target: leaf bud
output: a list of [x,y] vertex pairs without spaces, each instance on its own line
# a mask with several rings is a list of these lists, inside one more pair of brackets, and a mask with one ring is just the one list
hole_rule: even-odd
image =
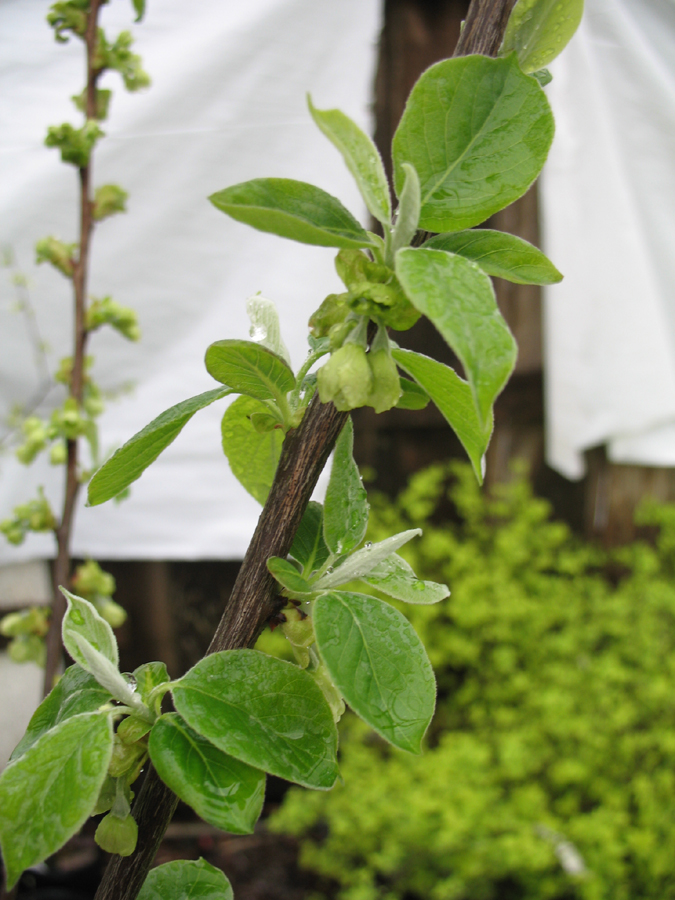
[[60,149],[62,161],[82,168],[86,167],[95,144],[104,134],[94,119],[89,119],[82,128],[77,129],[68,123],[49,127],[45,141],[45,146]]
[[99,221],[114,214],[126,211],[126,201],[128,197],[128,193],[118,186],[113,184],[109,184],[98,187],[95,192],[92,214],[95,221]]
[[124,743],[115,735],[112,757],[109,765],[108,772],[112,777],[120,777],[133,770],[137,767],[139,762],[147,753],[147,748],[143,745],[138,743],[128,744]]
[[128,815],[124,818],[120,818],[109,812],[100,822],[95,833],[95,841],[106,852],[117,854],[124,857],[129,856],[133,853],[136,847],[138,832],[137,824],[132,815]]
[[312,618],[294,606],[289,606],[283,610],[286,620],[280,627],[281,630],[290,643],[298,647],[306,648],[315,642],[315,636]]
[[50,236],[37,242],[36,247],[36,263],[40,264],[47,261],[67,277],[72,278],[74,267],[74,255],[78,246],[77,244],[67,244],[54,237]]

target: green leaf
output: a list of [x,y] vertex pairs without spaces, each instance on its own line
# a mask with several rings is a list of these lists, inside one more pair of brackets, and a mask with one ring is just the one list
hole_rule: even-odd
[[395,408],[411,410],[418,410],[423,409],[428,405],[430,398],[424,389],[416,383],[406,378],[400,377],[400,382],[402,394]]
[[455,231],[478,224],[525,193],[543,167],[553,136],[554,124],[548,101],[537,81],[520,70],[515,55],[501,60],[476,55],[450,59],[435,64],[422,75],[412,90],[393,142],[394,173],[397,193],[401,191],[404,180],[403,162],[411,163],[417,171],[421,186],[421,204],[420,227],[434,232]]
[[435,704],[435,681],[432,668],[423,645],[409,622],[399,611],[375,598],[349,592],[332,592],[320,596],[314,603],[313,617],[318,649],[333,681],[351,708],[383,737],[395,746],[413,753],[421,752],[421,742],[433,715]]
[[172,688],[175,708],[191,727],[221,750],[254,767],[307,787],[326,789],[331,788],[338,774],[336,758],[337,734],[331,712],[320,690],[310,675],[294,665],[252,650],[233,650],[211,654],[198,663]]
[[561,53],[577,29],[582,17],[584,5],[583,0],[518,0],[509,18],[499,56],[515,51],[522,71],[529,73],[535,72],[545,67]]
[[134,670],[133,676],[136,681],[136,687],[137,691],[144,703],[148,703],[151,692],[157,687],[170,681],[170,677],[165,663],[157,661],[153,661],[142,665]]
[[324,519],[323,526],[325,542],[332,553],[339,555],[350,552],[360,544],[365,534],[368,520],[369,506],[358,468],[353,458],[353,426],[350,417],[336,441],[331,472],[324,503]]
[[282,429],[274,429],[268,432],[258,433],[251,422],[251,416],[255,413],[264,413],[268,408],[261,402],[250,397],[243,396],[238,398],[227,409],[223,417],[221,426],[222,446],[232,471],[241,484],[259,503],[264,504],[269,493],[279,461],[284,436]]
[[363,577],[402,546],[413,538],[422,534],[421,529],[412,529],[397,534],[377,543],[368,543],[361,549],[352,554],[332,571],[327,572],[312,585],[313,590],[327,590]]
[[0,844],[6,872],[8,890],[12,888],[23,870],[42,861],[56,851],[80,828],[95,806],[112,755],[113,735],[109,714],[91,712],[72,716],[45,733],[20,758],[9,764],[0,777]]
[[61,722],[78,714],[95,711],[111,699],[111,694],[99,685],[92,675],[76,664],[68,668],[50,693],[41,703],[31,718],[27,730],[19,743],[11,754],[10,760],[16,760],[26,752],[42,735],[53,728]]
[[409,246],[418,228],[421,206],[421,192],[419,178],[413,166],[408,163],[403,163],[402,167],[404,174],[404,182],[400,197],[400,201],[397,213],[396,222],[391,237],[391,260],[399,249]]
[[307,244],[332,247],[368,247],[371,241],[367,233],[337,198],[310,184],[289,179],[263,178],[238,184],[216,193],[208,197],[215,207],[234,218],[257,229]]
[[265,789],[265,774],[226,754],[193,730],[174,712],[160,717],[153,727],[149,741],[150,757],[160,777],[179,798],[192,807],[200,817],[216,827],[235,834],[247,834],[252,832],[262,809]]
[[225,387],[206,392],[182,402],[164,412],[122,446],[94,475],[88,487],[88,502],[90,506],[98,505],[118,495],[140,476],[165,448],[171,444],[185,425],[197,411],[232,392]]
[[411,604],[424,605],[434,604],[450,596],[450,591],[446,585],[418,579],[413,569],[406,561],[396,554],[392,554],[369,572],[363,580],[380,591],[394,598]]
[[323,508],[321,504],[314,501],[310,501],[304,514],[289,554],[302,565],[304,577],[309,577],[313,571],[320,569],[328,559],[330,553],[323,537]]
[[210,345],[206,352],[205,362],[206,368],[213,378],[228,386],[232,391],[250,396],[259,400],[278,399],[285,396],[295,385],[295,378],[292,371],[285,361],[275,353],[258,343],[234,339],[218,341]]
[[92,603],[75,595],[61,587],[62,592],[67,600],[67,610],[63,620],[62,629],[62,635],[64,646],[74,661],[89,672],[89,667],[76,641],[77,636],[82,638],[117,668],[119,657],[117,642],[111,627],[99,614]]
[[311,98],[308,93],[308,106],[315,123],[341,153],[350,172],[354,178],[370,213],[385,226],[391,223],[391,205],[389,188],[381,157],[373,141],[352,120],[339,110],[318,110],[313,106]]
[[233,892],[228,880],[222,871],[201,858],[197,861],[175,860],[156,867],[149,872],[138,896],[138,900],[233,900]]
[[507,233],[488,229],[473,229],[464,231],[436,235],[424,243],[423,248],[445,250],[472,260],[478,264],[488,275],[502,278],[515,283],[526,284],[553,284],[561,281],[563,276],[539,249],[522,239]]
[[517,350],[515,341],[498,309],[491,280],[477,265],[461,256],[437,250],[413,249],[400,250],[395,261],[397,275],[409,298],[419,311],[428,317],[461,361],[470,384],[480,421],[484,425],[490,421],[492,405],[506,383],[515,365]]
[[136,16],[135,22],[138,22],[142,20],[145,10],[145,0],[132,0],[132,3]]
[[464,447],[470,460],[479,483],[483,481],[483,458],[490,440],[493,422],[491,417],[485,426],[480,422],[476,411],[470,386],[449,367],[428,357],[408,350],[394,349],[392,354],[397,364],[419,383],[425,390],[456,434]]
[[272,557],[267,560],[267,568],[281,587],[287,591],[292,598],[297,595],[301,596],[311,594],[313,589],[307,580],[300,574],[295,566],[287,560],[277,557]]

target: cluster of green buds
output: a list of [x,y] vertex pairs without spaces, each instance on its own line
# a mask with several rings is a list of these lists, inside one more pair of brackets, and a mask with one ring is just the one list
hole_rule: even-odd
[[44,495],[42,488],[38,489],[38,498],[27,503],[15,507],[13,517],[0,521],[0,530],[11,544],[20,545],[29,531],[36,532],[47,532],[55,530],[57,523],[49,504]]
[[[407,330],[418,320],[419,313],[406,297],[392,269],[381,260],[371,260],[363,251],[343,249],[336,256],[336,270],[347,289],[346,293],[329,295],[310,319],[310,329],[315,338],[328,337],[332,353],[328,361],[318,373],[318,388],[322,402],[332,401],[338,409],[346,411],[363,406],[372,406],[378,413],[394,407],[401,396],[400,380],[393,359],[386,329]],[[368,326],[371,321],[377,324],[377,333],[368,351]]]
[[95,839],[99,846],[107,852],[127,856],[134,852],[137,843],[138,829],[130,808],[133,797],[131,786],[137,779],[148,757],[147,738],[152,724],[135,716],[128,716],[121,721],[114,738],[113,752],[107,775],[103,785],[93,815],[108,813],[98,825],[95,835]]
[[8,656],[16,663],[33,662],[44,667],[46,656],[45,639],[49,626],[50,608],[36,606],[16,612],[12,612],[0,619],[0,635],[11,639],[7,647]]
[[333,352],[328,361],[318,372],[318,388],[321,401],[325,403],[332,401],[337,409],[346,411],[363,406],[372,406],[378,414],[397,405],[402,393],[401,384],[396,365],[392,357],[390,344],[386,329],[383,325],[378,325],[376,335],[367,353],[367,334],[368,320],[362,316],[340,347]]
[[77,567],[71,583],[72,589],[76,594],[92,603],[102,617],[114,628],[118,628],[126,621],[127,615],[124,609],[112,599],[116,588],[115,580],[112,575],[103,571],[96,561],[90,559]]
[[67,277],[71,278],[74,272],[75,258],[75,254],[78,248],[78,244],[68,244],[54,237],[50,236],[42,239],[36,243],[36,264],[47,262]]
[[120,305],[110,297],[107,296],[101,299],[93,299],[86,312],[86,327],[88,331],[92,331],[104,325],[110,325],[130,341],[139,341],[141,334],[136,313],[130,308]]

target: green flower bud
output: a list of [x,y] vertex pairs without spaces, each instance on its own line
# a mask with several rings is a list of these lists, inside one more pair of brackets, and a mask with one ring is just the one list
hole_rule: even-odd
[[110,297],[94,300],[88,308],[86,316],[86,328],[90,331],[107,324],[114,328],[126,338],[133,341],[139,340],[141,334],[136,314],[132,309],[120,305]]
[[372,406],[376,412],[380,413],[395,406],[402,394],[399,377],[395,363],[391,355],[388,337],[384,328],[380,326],[368,357],[373,379],[373,385],[366,405]]
[[94,604],[101,617],[113,628],[118,628],[122,626],[127,618],[127,613],[121,606],[111,599],[104,598],[94,600]]
[[282,610],[287,620],[279,627],[291,644],[298,647],[307,648],[315,642],[315,638],[312,618],[292,605]]
[[118,817],[109,812],[100,822],[95,833],[95,841],[106,852],[117,854],[124,857],[129,856],[133,853],[136,847],[138,832],[137,823],[130,814],[123,818]]
[[59,441],[53,445],[50,451],[50,465],[64,465],[67,460],[67,444],[63,441]]
[[90,600],[98,596],[109,597],[114,594],[116,587],[115,579],[110,574],[103,571],[97,562],[90,559],[78,566],[72,580],[72,588],[75,593],[84,598]]
[[107,772],[113,777],[120,777],[134,770],[138,767],[139,763],[145,756],[147,752],[147,748],[143,745],[138,743],[128,744],[121,741],[116,735],[114,740],[113,751],[111,761]]
[[332,294],[327,296],[322,303],[318,310],[313,313],[309,320],[309,326],[311,333],[316,339],[328,335],[331,328],[342,323],[350,311],[345,302],[349,295],[345,293],[340,295]]
[[44,640],[36,635],[21,635],[16,637],[8,644],[7,651],[9,656],[12,661],[17,663],[34,662],[44,668],[46,657],[46,649]]
[[5,519],[0,524],[0,530],[4,535],[8,542],[14,545],[20,545],[25,538],[26,530],[16,520],[10,519]]
[[104,136],[104,132],[99,127],[96,121],[92,119],[87,121],[82,128],[77,129],[68,123],[49,127],[44,143],[48,147],[59,148],[63,162],[71,164],[79,168],[83,168],[88,164],[91,152],[98,139]]
[[372,376],[364,348],[359,344],[352,342],[345,344],[333,353],[328,361],[318,372],[318,386],[321,402],[326,403],[332,401],[338,410],[345,411],[360,407],[366,404],[372,388]]

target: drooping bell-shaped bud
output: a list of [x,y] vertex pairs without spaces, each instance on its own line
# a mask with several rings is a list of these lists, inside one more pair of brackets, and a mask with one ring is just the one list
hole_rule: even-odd
[[130,814],[124,818],[120,818],[110,812],[101,820],[95,833],[95,841],[104,851],[122,856],[130,856],[136,848],[138,833],[137,823]]
[[375,409],[378,414],[395,406],[402,394],[398,372],[392,356],[386,329],[380,325],[368,355],[368,361],[372,375],[372,387],[368,397],[367,404]]

